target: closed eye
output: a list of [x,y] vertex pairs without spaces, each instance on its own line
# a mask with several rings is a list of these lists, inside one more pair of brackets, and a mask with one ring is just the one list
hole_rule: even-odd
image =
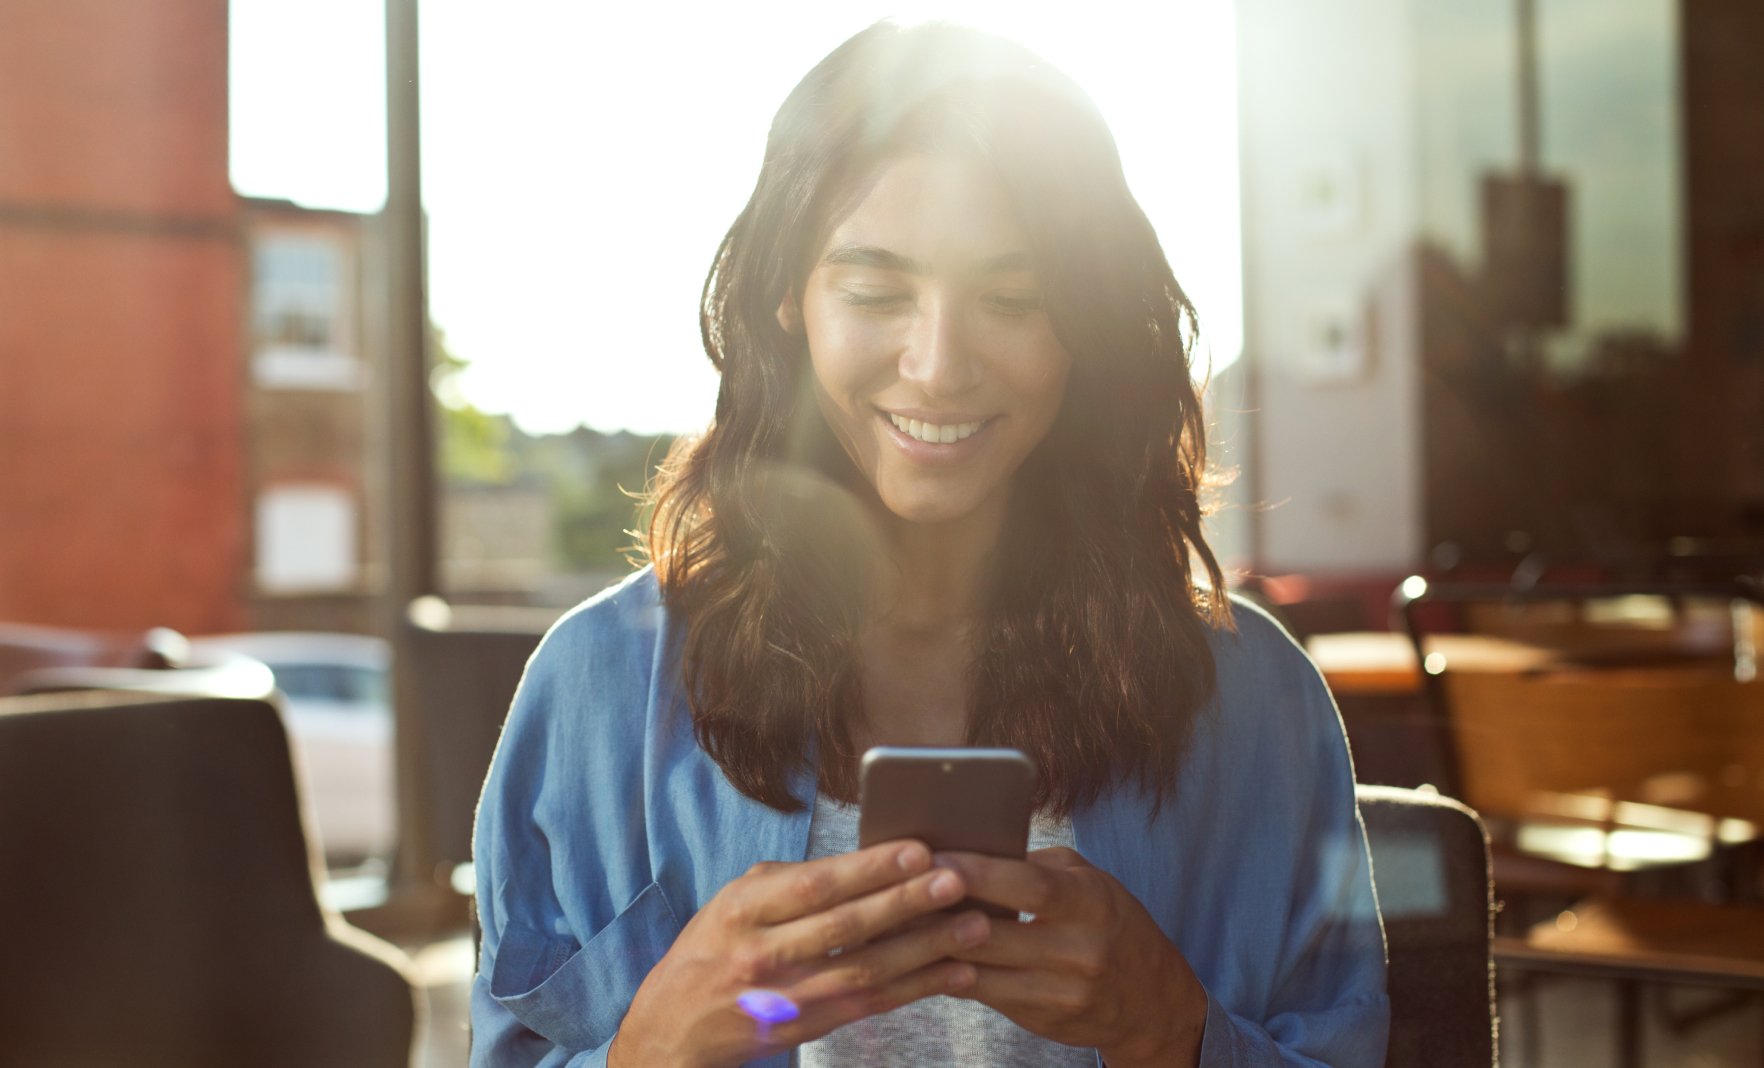
[[851,290],[842,290],[838,296],[841,301],[851,306],[873,308],[881,308],[900,305],[908,300],[907,295],[899,292],[882,291],[870,292]]
[[1002,314],[1014,316],[1024,316],[1043,308],[1043,301],[1039,296],[992,294],[985,297],[985,302],[994,310]]

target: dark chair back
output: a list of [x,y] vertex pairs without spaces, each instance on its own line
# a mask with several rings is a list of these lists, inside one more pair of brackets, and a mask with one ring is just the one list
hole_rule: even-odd
[[430,817],[437,861],[449,868],[471,861],[471,839],[475,810],[500,732],[527,662],[558,613],[549,610],[479,606],[459,606],[417,614],[407,626],[408,650],[415,663],[414,677],[425,724],[424,739]]
[[36,1066],[133,1065],[407,1066],[415,1017],[414,994],[391,949],[325,915],[317,901],[286,737],[275,707],[266,701],[87,693],[0,700],[0,939],[6,963],[0,985],[0,1045],[6,1062]]
[[1490,952],[1493,910],[1487,834],[1476,814],[1459,802],[1428,792],[1364,784],[1356,788],[1372,856],[1374,877],[1385,927],[1392,1022],[1387,1067],[1486,1068],[1495,1061],[1494,988]]

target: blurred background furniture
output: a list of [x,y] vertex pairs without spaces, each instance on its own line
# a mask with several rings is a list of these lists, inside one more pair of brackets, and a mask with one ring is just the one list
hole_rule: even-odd
[[300,792],[311,816],[306,834],[321,847],[329,876],[320,891],[336,907],[352,909],[385,902],[385,873],[396,842],[393,723],[389,688],[390,646],[380,638],[346,633],[281,632],[187,637],[167,628],[115,633],[0,623],[0,696],[104,690],[214,697],[275,698],[292,746]]
[[154,628],[139,632],[103,632],[13,623],[0,623],[0,688],[9,688],[15,678],[30,671],[44,668],[97,666],[102,667],[161,669],[174,666],[187,651],[187,643],[181,634],[168,628]]
[[451,606],[435,597],[418,599],[407,614],[405,647],[413,660],[416,697],[424,711],[425,727],[422,744],[429,802],[425,809],[438,877],[466,896],[473,892],[471,840],[476,805],[509,707],[527,662],[559,612],[547,609],[497,606]]
[[1496,935],[1493,954],[1503,985],[1523,990],[1519,1005],[1527,1015],[1528,1063],[1537,1063],[1536,1040],[1541,1022],[1525,978],[1570,975],[1587,976],[1611,980],[1616,996],[1615,1062],[1625,1068],[1637,1068],[1644,1063],[1644,1027],[1650,1018],[1642,996],[1643,984],[1684,984],[1722,989],[1732,995],[1688,1013],[1675,1014],[1659,1001],[1657,1019],[1679,1032],[1734,1010],[1757,1009],[1764,1003],[1758,996],[1764,989],[1764,907],[1754,903],[1724,904],[1688,899],[1654,899],[1617,895],[1600,895],[1585,899],[1517,934]]
[[405,1067],[410,1055],[416,1002],[396,951],[324,912],[314,894],[314,859],[305,840],[286,734],[269,701],[89,692],[0,699],[0,921],[0,943],[6,946],[0,1025],[8,1062],[38,1066],[113,1064],[199,1068],[211,1065]]
[[1726,897],[1757,897],[1744,869],[1764,821],[1764,790],[1742,757],[1764,736],[1764,686],[1690,668],[1562,668],[1529,672],[1456,670],[1448,666],[1441,674],[1456,772],[1455,792],[1502,828],[1501,843],[1519,854],[1621,873],[1706,862],[1710,883],[1696,889]]
[[381,638],[349,633],[281,631],[200,636],[190,640],[193,653],[212,658],[247,657],[270,670],[294,751],[303,795],[316,822],[307,829],[321,843],[333,884],[360,877],[381,881],[396,845],[395,742],[390,687],[391,647]]
[[237,697],[267,697],[274,689],[273,676],[263,665],[247,657],[223,651],[196,650],[181,633],[161,626],[138,632],[104,632],[0,622],[0,695],[108,689]]
[[1391,1027],[1387,1068],[1485,1068],[1495,1062],[1494,978],[1490,955],[1493,906],[1486,833],[1476,815],[1463,804],[1430,792],[1362,785],[1356,791],[1368,838],[1387,945]]
[[[1305,647],[1323,675],[1339,707],[1352,747],[1357,777],[1362,782],[1410,787],[1439,786],[1452,780],[1447,748],[1439,742],[1437,713],[1428,699],[1421,666],[1409,636],[1400,631],[1360,631],[1314,634]],[[1543,651],[1514,642],[1482,635],[1445,634],[1429,637],[1429,650],[1447,652],[1455,662],[1523,668],[1548,658]]]
[[1561,878],[1563,891],[1611,891],[1618,881],[1594,873],[1655,872],[1701,864],[1699,892],[1756,896],[1755,878],[1739,870],[1755,861],[1764,814],[1764,786],[1740,758],[1764,731],[1764,687],[1756,677],[1755,636],[1764,602],[1751,584],[1534,586],[1530,588],[1433,585],[1411,578],[1396,593],[1392,609],[1406,631],[1430,713],[1442,791],[1466,801],[1488,822],[1494,841],[1496,886],[1505,894]]
[[[1616,980],[1619,1057],[1624,1064],[1639,1064],[1643,1038],[1642,983],[1679,982],[1742,989],[1764,986],[1764,905],[1759,904],[1760,829],[1764,827],[1764,690],[1756,672],[1757,590],[1748,584],[1502,588],[1407,585],[1396,600],[1433,714],[1444,789],[1476,809],[1491,829],[1494,883],[1504,905],[1496,961],[1510,972],[1598,975]],[[1447,639],[1475,637],[1528,653],[1498,657],[1459,656]],[[1529,998],[1520,998],[1529,1037],[1538,1033]],[[1435,636],[1432,627],[1458,627],[1457,633]]]

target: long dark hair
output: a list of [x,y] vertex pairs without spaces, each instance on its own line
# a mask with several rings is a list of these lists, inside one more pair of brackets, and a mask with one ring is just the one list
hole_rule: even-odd
[[1041,806],[1064,815],[1117,782],[1133,782],[1160,803],[1172,785],[1191,732],[1215,685],[1208,628],[1229,626],[1219,565],[1202,537],[1205,423],[1189,365],[1198,321],[1126,183],[1108,126],[1078,86],[1022,47],[969,29],[934,24],[903,28],[885,21],[856,34],[810,71],[776,113],[755,192],[720,244],[702,293],[703,345],[722,377],[713,426],[675,451],[657,484],[646,546],[668,604],[684,621],[683,676],[698,741],[740,791],[779,810],[797,809],[789,778],[814,758],[821,788],[840,798],[855,795],[854,725],[864,713],[857,644],[868,606],[862,512],[843,492],[868,493],[808,397],[807,348],[775,318],[785,294],[799,294],[821,244],[885,162],[906,152],[959,153],[1002,179],[1026,231],[1053,330],[1073,360],[1063,406],[1052,430],[1018,472],[988,608],[974,648],[967,735],[970,744],[1017,746],[1038,764]]

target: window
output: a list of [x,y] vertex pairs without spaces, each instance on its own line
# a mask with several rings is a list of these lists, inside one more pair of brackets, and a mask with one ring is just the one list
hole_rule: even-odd
[[272,487],[261,494],[257,502],[256,559],[258,585],[271,594],[331,591],[350,588],[356,583],[359,569],[357,530],[358,505],[351,493],[338,487],[314,485],[291,485]]
[[352,352],[344,314],[347,287],[353,283],[345,266],[345,251],[339,242],[318,236],[275,234],[260,237],[255,244],[253,258],[252,315],[254,334],[253,375],[259,385],[272,388],[356,389],[361,387],[362,369]]

